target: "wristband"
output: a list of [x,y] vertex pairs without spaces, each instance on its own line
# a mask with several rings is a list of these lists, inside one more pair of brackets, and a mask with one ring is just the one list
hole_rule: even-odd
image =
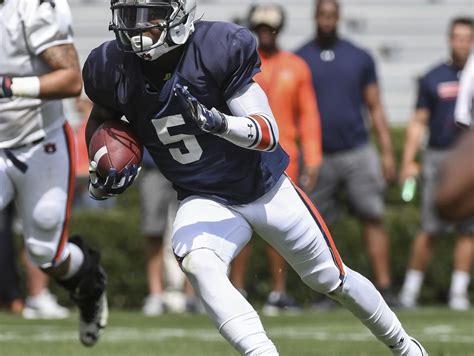
[[32,77],[18,77],[12,78],[11,89],[13,96],[25,97],[36,98],[40,95],[40,81],[38,77],[34,76]]

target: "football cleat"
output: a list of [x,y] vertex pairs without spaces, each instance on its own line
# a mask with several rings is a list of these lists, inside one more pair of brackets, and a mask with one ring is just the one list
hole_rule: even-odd
[[[428,356],[428,354],[427,352],[421,344],[421,343],[414,338],[412,337],[410,337],[411,342],[415,344],[415,347],[418,351],[419,349],[419,356]],[[414,353],[413,355],[415,355]]]
[[64,280],[56,280],[59,284],[69,291],[70,298],[79,308],[80,319],[79,328],[80,341],[86,346],[93,346],[98,340],[103,330],[106,326],[108,317],[108,309],[106,293],[106,274],[104,270],[100,265],[100,253],[89,247],[81,236],[70,236],[69,242],[79,247],[83,253],[84,259],[79,271],[71,278]]
[[[82,294],[80,288],[77,293],[72,293],[71,297],[79,308],[80,314],[80,325],[79,330],[81,343],[86,346],[93,346],[98,341],[103,330],[106,327],[108,318],[108,306],[105,288],[105,283],[104,283],[99,293],[91,293],[88,291]],[[100,266],[98,272],[105,281],[105,273]]]
[[428,356],[428,354],[419,341],[412,337],[408,338],[409,343],[406,342],[405,338],[402,338],[396,345],[390,346],[392,350],[393,355],[398,356]]

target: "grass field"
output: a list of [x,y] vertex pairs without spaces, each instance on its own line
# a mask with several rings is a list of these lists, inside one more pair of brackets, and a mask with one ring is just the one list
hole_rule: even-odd
[[[223,340],[205,316],[183,315],[166,315],[155,318],[146,318],[136,312],[111,312],[109,324],[99,344],[93,348],[83,348],[77,340],[77,314],[63,321],[26,321],[17,316],[0,313],[0,356],[19,356],[40,355],[44,356],[109,355],[166,355],[215,356],[238,355]],[[346,311],[339,310],[327,313],[305,313],[301,315],[262,318],[267,331],[276,344],[281,355],[338,355],[351,356],[374,355],[390,355],[389,351],[378,343],[361,324]],[[409,332],[423,342],[431,356],[469,356],[474,355],[474,308],[467,312],[453,312],[446,309],[428,308],[410,312],[406,311],[398,313]]]

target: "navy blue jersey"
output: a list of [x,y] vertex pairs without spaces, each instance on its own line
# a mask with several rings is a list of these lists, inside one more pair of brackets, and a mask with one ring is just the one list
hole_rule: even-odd
[[345,40],[338,39],[334,45],[328,48],[321,48],[314,39],[309,42],[295,53],[303,58],[310,68],[312,73],[313,84],[317,95],[317,100],[320,114],[322,133],[322,143],[323,151],[327,153],[352,149],[368,143],[368,133],[363,115],[364,105],[363,92],[366,86],[377,82],[375,64],[371,56],[365,51]]
[[259,72],[260,64],[253,35],[245,28],[230,23],[201,21],[195,24],[195,31],[185,45],[179,64],[159,92],[152,91],[142,72],[141,61],[135,54],[120,52],[115,41],[106,42],[92,51],[84,65],[83,74],[86,93],[97,104],[124,114],[138,136],[165,177],[173,183],[180,199],[197,194],[228,204],[243,204],[253,201],[271,189],[278,180],[288,164],[288,155],[279,147],[273,152],[263,152],[242,148],[214,135],[201,131],[194,122],[188,122],[183,117],[172,89],[177,82],[187,86],[190,92],[203,104],[209,108],[214,107],[226,114],[231,114],[226,102],[235,92],[252,82],[253,75]]
[[419,82],[419,90],[416,108],[425,108],[429,110],[429,126],[430,134],[428,146],[434,148],[443,149],[449,147],[454,141],[461,130],[455,125],[454,115],[456,99],[458,94],[459,86],[459,78],[461,70],[449,64],[443,63],[428,72]]

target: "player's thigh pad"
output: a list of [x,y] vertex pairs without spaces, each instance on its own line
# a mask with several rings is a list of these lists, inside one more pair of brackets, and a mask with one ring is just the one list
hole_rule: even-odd
[[67,227],[65,223],[65,218],[73,196],[68,194],[70,182],[75,182],[71,178],[73,171],[70,167],[70,158],[72,147],[68,145],[64,129],[60,128],[49,133],[45,140],[45,144],[39,144],[33,147],[15,152],[20,160],[26,163],[28,167],[26,173],[18,172],[15,182],[17,190],[17,195],[16,199],[23,224],[23,233],[27,250],[32,262],[40,266],[51,263],[55,257],[60,261],[64,258],[65,251],[57,251],[60,247],[65,245],[60,242],[67,239]]
[[193,250],[205,248],[214,251],[219,258],[227,265],[240,251],[250,239],[252,232],[250,227],[246,220],[238,213],[223,205],[209,199],[195,196],[191,196],[182,201],[179,206],[173,227],[173,231],[172,244],[174,253],[179,257],[183,257]]
[[274,247],[288,262],[296,271],[305,283],[315,290],[321,293],[327,293],[338,287],[343,277],[344,273],[342,262],[326,226],[307,196],[301,191],[294,187],[288,178],[284,176],[273,189],[255,202],[236,208],[250,223],[257,233]]
[[346,179],[346,183],[348,198],[356,214],[364,219],[382,219],[385,207],[384,199],[385,183],[383,176],[379,158],[373,146],[369,144],[362,148],[356,149],[348,153],[345,158],[345,162],[347,171]]
[[11,179],[8,174],[8,169],[12,169],[12,167],[9,168],[9,163],[6,158],[3,150],[0,150],[0,210],[2,210],[10,203],[13,198],[14,192],[14,187]]

